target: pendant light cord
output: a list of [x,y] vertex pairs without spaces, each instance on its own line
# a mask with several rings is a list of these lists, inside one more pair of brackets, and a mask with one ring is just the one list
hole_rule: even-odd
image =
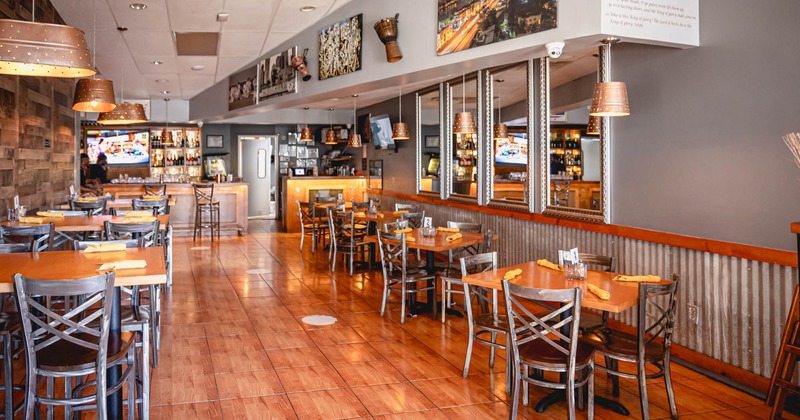
[[402,123],[402,87],[400,87],[399,90],[399,122]]
[[465,81],[465,73],[462,73],[462,112],[466,112],[465,109],[466,98]]
[[32,5],[32,23],[35,23],[35,12],[36,14],[35,5],[36,4],[35,0],[33,0]]
[[93,35],[92,42],[92,67],[95,72],[93,76],[94,80],[97,78],[96,57],[96,0],[93,0],[92,6],[93,8],[93,32],[92,37]]

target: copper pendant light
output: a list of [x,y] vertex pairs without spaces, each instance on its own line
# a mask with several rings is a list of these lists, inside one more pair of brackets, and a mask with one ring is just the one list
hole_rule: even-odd
[[[76,111],[105,113],[114,110],[116,106],[112,80],[92,78],[94,79],[82,79],[77,82],[74,96],[72,109]],[[95,2],[93,2],[93,54],[96,55],[96,11]]]
[[473,134],[477,133],[477,130],[473,114],[465,111],[466,98],[465,81],[465,74],[462,74],[462,112],[456,112],[453,130],[455,134]]
[[[330,127],[326,134],[325,140],[323,144],[330,145],[336,145],[337,143],[337,138],[336,134],[333,129],[332,124],[331,116],[329,114],[329,119]],[[331,108],[328,110],[332,113],[335,109]]]
[[589,119],[586,131],[586,135],[600,135],[601,119],[602,117],[598,116],[590,116]]
[[97,124],[108,125],[122,125],[144,123],[148,121],[142,104],[122,102],[115,107],[112,111],[101,113],[97,120]]
[[304,126],[301,130],[301,135],[298,141],[305,142],[314,142],[313,131],[307,126],[306,121],[306,112],[309,108],[305,106],[303,113]]
[[402,122],[402,87],[399,93],[399,112],[398,114],[399,118],[399,122],[393,124],[392,133],[392,140],[409,140],[409,132],[407,123]]
[[361,140],[361,136],[357,132],[356,104],[356,99],[358,95],[353,95],[354,101],[354,109],[353,107],[354,116],[353,131],[349,137],[348,144],[347,142],[347,147],[356,148],[360,148],[362,145]]
[[[606,82],[599,82],[595,87],[592,104],[590,110],[590,116],[607,117],[613,117],[630,115],[626,84],[623,82],[617,82],[610,81]],[[619,38],[612,37],[601,40],[605,47],[605,51],[601,46],[601,54],[603,54],[601,61],[601,65],[605,68],[610,61],[611,45],[615,43],[619,42]],[[604,74],[602,68],[599,74]]]
[[501,112],[500,98],[498,96],[498,120],[499,122],[494,124],[493,129],[493,140],[507,140],[509,136],[508,129],[506,124],[502,123]]
[[0,19],[0,74],[28,76],[72,78],[88,77],[93,75],[97,72],[92,65],[91,56],[83,32],[76,28],[64,25],[40,23],[35,22],[35,1],[33,7],[34,18],[32,22],[7,19]]

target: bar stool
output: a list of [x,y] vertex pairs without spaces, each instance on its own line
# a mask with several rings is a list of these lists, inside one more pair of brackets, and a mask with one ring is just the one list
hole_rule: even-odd
[[214,184],[193,184],[195,199],[195,219],[193,237],[196,241],[198,230],[202,239],[203,218],[203,214],[209,214],[209,226],[212,242],[214,239],[214,230],[216,227],[217,233],[217,237],[219,237],[220,221],[220,202],[213,199]]

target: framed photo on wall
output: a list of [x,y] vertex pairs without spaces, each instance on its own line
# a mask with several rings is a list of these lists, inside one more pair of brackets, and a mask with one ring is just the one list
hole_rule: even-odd
[[425,136],[425,147],[428,148],[439,148],[440,144],[440,140],[439,136]]
[[209,148],[223,148],[224,144],[224,137],[221,135],[207,135],[206,138],[206,147]]

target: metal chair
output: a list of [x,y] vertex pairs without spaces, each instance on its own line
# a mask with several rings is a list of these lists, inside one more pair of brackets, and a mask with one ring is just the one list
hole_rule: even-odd
[[19,225],[0,226],[0,238],[4,243],[8,243],[7,239],[11,239],[10,243],[23,243],[27,244],[28,248],[31,252],[39,252],[52,250],[54,246],[55,226],[53,222],[45,224],[25,226]]
[[[430,275],[422,268],[412,268],[408,266],[408,251],[405,234],[397,234],[382,232],[378,230],[377,235],[382,265],[382,271],[384,282],[381,306],[381,316],[384,316],[386,304],[389,300],[391,292],[399,293],[401,297],[401,324],[405,324],[406,312],[406,297],[431,290],[435,291],[435,275]],[[420,282],[432,283],[419,288]],[[436,306],[434,302],[433,306],[435,318]]]
[[[639,296],[637,310],[637,333],[633,335],[609,328],[592,331],[584,336],[582,341],[596,347],[598,352],[606,358],[606,366],[598,366],[599,370],[607,372],[611,376],[613,385],[612,392],[615,397],[619,395],[619,377],[638,380],[642,418],[649,418],[649,409],[646,380],[663,376],[668,399],[671,417],[677,419],[678,415],[671,378],[670,361],[671,341],[674,325],[676,302],[676,292],[680,278],[677,274],[673,274],[671,283],[665,284],[643,283],[639,284]],[[618,365],[619,361],[635,363],[637,367],[636,374],[622,372]],[[648,363],[657,367],[657,372],[649,374],[645,371]]]
[[[27,361],[27,383],[25,407],[25,418],[33,418],[39,404],[46,405],[47,419],[53,419],[54,406],[64,406],[66,419],[75,411],[96,408],[99,418],[105,418],[107,395],[121,390],[126,381],[128,386],[128,418],[134,418],[134,408],[136,404],[135,361],[134,335],[127,332],[114,333],[110,331],[110,323],[115,273],[110,272],[102,275],[70,280],[39,280],[26,278],[19,274],[14,275],[15,294],[25,337],[24,344]],[[37,301],[33,296],[64,296],[82,301],[79,306],[64,314],[57,313]],[[107,385],[106,368],[120,365],[127,365],[118,383]],[[64,378],[65,395],[61,398],[55,396],[55,378]],[[45,395],[40,394],[39,377],[46,381]],[[90,387],[95,387],[95,394],[81,395]],[[95,326],[88,325],[96,319]]]
[[166,190],[167,186],[164,184],[144,184],[145,195],[157,195],[166,196]]
[[329,231],[327,220],[320,217],[321,210],[317,210],[311,203],[296,201],[298,208],[298,216],[300,217],[301,233],[300,250],[302,253],[304,242],[304,238],[311,235],[312,243],[312,253],[314,253],[317,247],[320,242],[324,243],[324,238],[328,235]]
[[[616,261],[614,257],[603,256],[595,254],[585,253],[579,253],[579,257],[580,261],[596,269],[600,269],[607,272],[614,272],[616,269]],[[608,322],[609,313],[604,311],[599,316],[596,312],[584,311],[581,318],[580,327],[581,333],[586,333],[592,330],[606,327]],[[558,264],[563,266],[569,254],[569,250],[558,250]]]
[[202,239],[203,217],[204,213],[209,215],[209,228],[211,235],[211,241],[214,241],[214,230],[216,227],[217,233],[217,237],[219,237],[220,227],[220,203],[214,199],[213,195],[214,191],[214,184],[193,184],[195,199],[195,214],[193,234],[193,240],[196,240],[198,231],[199,230]]
[[349,260],[349,273],[352,277],[354,268],[354,255],[359,254],[364,255],[368,250],[369,243],[364,240],[364,234],[357,231],[354,226],[354,221],[353,212],[345,212],[333,211],[328,213],[331,242],[331,247],[333,250],[333,257],[331,267],[331,272],[335,272],[336,258],[336,254],[339,253],[346,256]]
[[149,210],[153,211],[153,215],[160,215],[169,214],[170,210],[169,202],[168,197],[160,200],[134,199],[132,201],[132,207],[134,211]]
[[552,198],[553,196],[553,205],[560,206],[569,206],[570,181],[552,181],[553,185]]
[[[579,341],[578,334],[582,293],[580,288],[552,290],[525,287],[503,280],[502,284],[509,327],[509,342],[511,349],[511,365],[513,372],[511,418],[516,418],[518,411],[520,385],[522,381],[523,404],[528,405],[528,384],[554,389],[562,389],[566,391],[569,419],[575,419],[575,388],[586,386],[588,390],[588,419],[594,418],[594,347]],[[526,307],[531,303],[544,302],[562,302],[560,307],[541,316],[535,315]],[[560,372],[566,381],[551,382],[544,378],[542,371]],[[529,375],[530,368],[535,372],[534,376]],[[576,381],[576,372],[582,373]]]
[[417,212],[418,210],[418,205],[414,204],[396,203],[395,202],[394,210],[397,211],[406,210],[412,212]]
[[30,252],[30,245],[23,243],[0,243],[0,254],[4,254],[24,252]]
[[[463,294],[462,290],[453,290],[452,285],[462,285],[461,280],[462,276],[459,268],[454,266],[455,261],[462,257],[488,252],[488,248],[484,248],[483,242],[480,244],[467,246],[454,249],[448,251],[448,263],[439,274],[442,281],[442,306],[441,315],[442,323],[446,322],[446,308],[452,307],[452,294]],[[459,231],[478,233],[483,233],[484,227],[481,223],[457,222],[447,221],[447,228],[459,228]]]
[[97,200],[95,201],[82,202],[77,200],[69,200],[70,210],[79,210],[83,211],[87,215],[100,215],[105,214],[106,210],[106,202],[105,198],[101,197],[97,197]]

